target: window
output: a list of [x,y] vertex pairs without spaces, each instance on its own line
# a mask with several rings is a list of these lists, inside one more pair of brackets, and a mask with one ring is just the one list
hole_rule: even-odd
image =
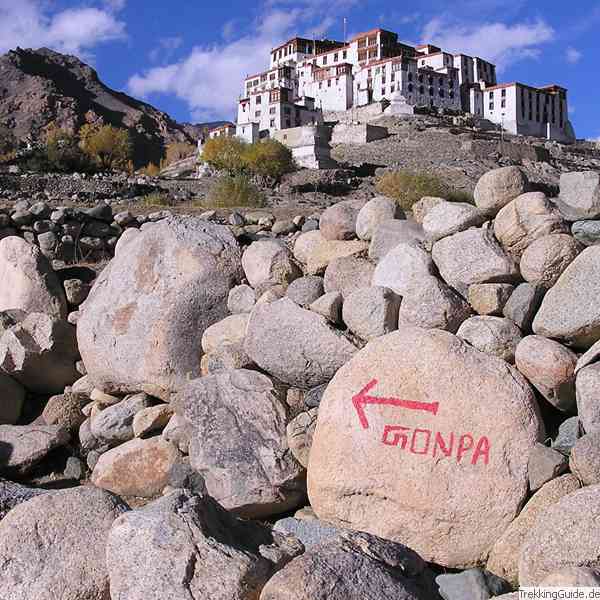
[[331,88],[331,79],[329,79],[327,83],[329,88],[330,86]]
[[261,111],[259,110],[258,109],[255,113],[255,117],[260,117],[261,115]]
[[444,98],[444,91],[445,90],[441,89],[439,91],[439,96],[442,98]]
[[423,75],[421,74],[419,74],[418,79],[419,83],[422,83],[423,81]]
[[286,119],[286,126],[287,128],[291,127],[291,119],[287,118],[289,119]]
[[434,91],[433,87],[429,87],[429,95],[432,96],[434,95]]
[[344,50],[342,54],[342,58],[345,59],[347,58],[347,51]]
[[382,88],[381,91],[381,95],[384,96],[385,96],[386,92],[385,93],[385,88]]
[[390,93],[392,93],[392,95],[395,91],[395,87],[393,84],[390,89]]
[[411,82],[413,81],[413,73],[409,72],[408,75],[408,81]]
[[327,65],[327,55],[324,55],[322,61],[322,63],[323,65]]
[[411,83],[409,83],[407,88],[409,93],[412,93],[413,89],[413,84]]
[[334,56],[333,60],[335,61],[333,62],[337,62],[338,60],[338,55],[339,57],[338,53],[335,53]]
[[455,96],[454,91],[450,91],[449,94],[449,96],[452,100],[454,97]]
[[276,114],[276,107],[270,107],[269,112],[271,114]]
[[502,97],[506,97],[506,89],[504,89],[506,88],[502,89],[501,95]]
[[489,91],[489,96],[490,100],[493,100],[494,96],[494,92],[492,90],[490,93]]
[[256,95],[256,104],[261,104],[262,100],[262,98],[259,94],[257,97]]
[[275,127],[275,119],[271,119],[270,122],[270,127],[273,127],[271,128]]
[[501,108],[506,108],[506,101],[507,100],[503,99],[501,101]]
[[490,102],[489,106],[489,110],[492,111],[494,110],[494,103],[492,102]]

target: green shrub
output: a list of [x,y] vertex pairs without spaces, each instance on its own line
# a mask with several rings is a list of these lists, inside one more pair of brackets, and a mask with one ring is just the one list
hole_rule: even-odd
[[243,156],[247,145],[243,140],[235,137],[216,137],[206,141],[203,148],[202,155],[202,159],[215,169],[227,171],[231,176],[244,170],[245,165]]
[[243,154],[243,161],[248,170],[253,174],[265,177],[270,177],[278,180],[281,176],[294,170],[295,168],[291,150],[287,147],[278,141],[273,139],[266,139],[254,143],[246,147]]
[[467,192],[455,190],[437,177],[428,173],[403,170],[389,171],[380,177],[376,184],[377,192],[395,200],[403,210],[410,210],[415,203],[425,196],[441,197],[449,201],[456,201],[473,203],[473,196]]
[[208,195],[206,205],[213,208],[248,207],[258,208],[264,206],[264,197],[257,187],[252,184],[247,176],[241,173],[233,176],[229,175],[224,175],[218,178],[211,188]]

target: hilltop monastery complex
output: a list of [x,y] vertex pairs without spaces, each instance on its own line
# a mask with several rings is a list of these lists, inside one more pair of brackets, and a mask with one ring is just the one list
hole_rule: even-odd
[[397,34],[381,29],[375,29],[356,36],[346,43],[332,40],[314,40],[296,37],[271,51],[270,69],[246,78],[238,109],[236,135],[250,141],[271,135],[280,130],[323,122],[323,112],[344,111],[382,101],[390,101],[389,114],[412,114],[415,107],[430,107],[471,114],[502,126],[507,132],[568,142],[574,141],[574,133],[568,117],[567,90],[555,84],[539,88],[516,82],[497,84],[496,66],[478,57],[449,53],[429,44],[414,47],[399,42]]

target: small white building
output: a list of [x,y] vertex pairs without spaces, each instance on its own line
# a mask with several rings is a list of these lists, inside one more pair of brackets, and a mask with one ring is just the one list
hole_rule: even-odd
[[228,122],[217,127],[210,129],[208,133],[209,138],[212,139],[219,137],[231,137],[236,135],[236,125],[232,123]]

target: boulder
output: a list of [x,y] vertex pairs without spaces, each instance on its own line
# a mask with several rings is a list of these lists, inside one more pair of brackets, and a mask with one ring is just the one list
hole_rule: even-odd
[[356,234],[360,239],[370,241],[376,227],[381,224],[400,217],[402,212],[397,203],[393,200],[384,196],[377,196],[369,201],[362,207],[358,213],[356,221]]
[[318,412],[318,408],[316,407],[300,413],[289,422],[286,429],[288,445],[295,459],[305,468],[307,468],[309,455],[317,419]]
[[566,456],[569,456],[572,449],[578,439],[583,435],[580,421],[578,416],[574,416],[566,419],[559,425],[556,435],[552,441],[552,447]]
[[491,316],[473,316],[462,323],[456,335],[464,340],[474,347],[481,351],[498,357],[510,363],[514,363],[516,347],[522,339],[521,330],[509,319]]
[[244,346],[246,352],[258,366],[284,383],[304,389],[311,388],[329,381],[333,375],[356,351],[356,347],[341,334],[330,328],[324,318],[311,311],[300,308],[290,300],[285,298],[272,303],[258,306],[252,311],[248,324]]
[[228,297],[227,308],[232,314],[247,313],[251,311],[256,302],[256,294],[253,288],[245,284],[244,284],[233,287],[230,291]]
[[312,248],[308,256],[306,264],[306,270],[308,274],[314,274],[319,275],[324,273],[329,264],[337,258],[365,255],[368,248],[368,242],[360,240],[340,241],[334,241],[322,240]]
[[67,303],[64,291],[59,279],[52,269],[49,262],[43,255],[37,246],[30,244],[20,237],[10,236],[0,240],[0,279],[2,286],[0,293],[0,311],[18,309],[27,312],[44,313],[51,317],[61,319],[67,316]]
[[519,167],[513,166],[508,166],[494,169],[489,171],[482,176],[477,183],[474,192],[474,198],[476,206],[492,216],[514,199],[527,191],[528,181],[526,174]]
[[469,286],[467,296],[468,302],[476,313],[483,316],[500,316],[506,303],[514,290],[514,286],[510,284],[492,283],[486,283],[484,284],[474,284]]
[[435,241],[467,229],[471,227],[479,227],[486,221],[486,217],[483,212],[471,204],[458,202],[448,202],[444,201],[437,204],[430,209],[425,216],[422,224],[424,232],[429,240]]
[[62,427],[50,425],[46,426],[41,425],[0,425],[0,474],[25,474],[41,461],[53,450],[67,444],[71,438],[68,431]]
[[190,424],[181,416],[174,414],[162,432],[162,438],[173,443],[182,453],[189,454],[189,450],[190,440],[193,434],[193,430]]
[[108,573],[106,566],[106,541],[113,521],[127,510],[127,506],[112,494],[90,487],[75,488],[41,494],[15,507],[0,522],[0,577],[4,597],[11,600],[47,600],[54,597],[63,600],[106,600],[110,598]]
[[309,231],[300,234],[294,243],[293,248],[293,256],[298,262],[305,265],[307,263],[310,256],[319,244],[325,241],[321,234],[321,232],[317,230]]
[[97,388],[107,392],[124,394],[144,391],[164,400],[189,378],[200,375],[200,338],[209,326],[226,316],[229,290],[241,277],[239,246],[227,227],[215,225],[196,217],[170,217],[137,234],[128,244],[127,252],[119,253],[97,279],[83,309],[77,328],[79,348],[90,379]]
[[600,215],[600,173],[593,171],[586,171],[582,172],[574,172],[562,173],[560,179],[560,194],[557,200],[557,205],[564,218],[570,221],[577,221],[583,219],[597,219]]
[[290,535],[296,537],[304,546],[307,551],[317,545],[330,540],[338,536],[341,530],[337,527],[331,525],[321,521],[314,517],[310,519],[294,517],[286,517],[275,522],[273,529],[284,535]]
[[187,490],[176,490],[141,509],[124,514],[114,522],[108,538],[106,560],[110,581],[111,597],[132,600],[192,599],[197,600],[257,600],[262,588],[272,575],[292,558],[301,552],[302,545],[293,538],[284,536],[259,523],[238,520],[207,495],[195,495]]
[[175,446],[160,437],[145,439],[135,438],[102,454],[94,467],[91,477],[92,483],[97,487],[102,488],[122,496],[135,496],[145,498],[150,498],[160,494],[168,483],[170,470],[179,458],[179,453]]
[[573,566],[596,566],[600,552],[600,486],[594,485],[570,493],[548,507],[539,515],[527,533],[519,556],[519,582],[521,586],[538,586],[545,578],[558,569]]
[[398,314],[401,298],[388,288],[382,287],[367,287],[355,291],[345,298],[342,312],[343,320],[350,330],[360,338],[367,341],[371,339],[391,332],[398,328]]
[[522,283],[516,287],[504,307],[503,312],[504,316],[516,323],[523,332],[527,332],[531,331],[532,323],[539,307],[545,292],[543,287],[534,285],[529,283]]
[[543,587],[558,587],[562,588],[567,587],[600,587],[600,575],[597,570],[586,567],[565,567],[557,570],[548,575],[540,584]]
[[381,600],[429,600],[436,597],[433,575],[419,555],[405,546],[361,532],[341,532],[338,536],[315,546],[293,560],[270,579],[263,590],[259,600],[314,600],[321,597],[330,600],[361,600],[369,598]]
[[25,390],[20,384],[5,373],[0,372],[0,425],[13,425],[17,423],[21,413],[25,399]]
[[600,339],[600,247],[594,246],[586,249],[565,269],[555,284],[546,294],[533,322],[533,331],[537,334],[556,339],[577,348],[586,349]]
[[242,265],[249,284],[254,288],[266,284],[288,284],[301,275],[300,269],[296,264],[291,253],[285,245],[275,240],[263,240],[253,242],[244,252],[242,258]]
[[492,597],[495,597],[502,593],[510,590],[510,586],[506,581],[487,571],[477,568],[472,568],[459,573],[445,573],[437,576],[436,579],[441,597],[445,600],[487,600]]
[[288,287],[286,295],[293,301],[300,306],[307,306],[311,304],[324,294],[324,281],[322,277],[313,275],[306,275],[292,282]]
[[347,240],[355,237],[357,218],[359,211],[353,202],[344,201],[333,205],[326,209],[322,214],[320,218],[319,225],[320,232],[324,239],[329,240]]
[[548,447],[543,444],[537,443],[530,455],[528,464],[529,480],[529,487],[532,492],[536,491],[549,481],[565,473],[568,469],[568,461],[566,457],[556,450]]
[[375,265],[367,259],[354,256],[337,258],[330,262],[325,271],[324,278],[324,291],[328,293],[333,292],[339,292],[344,297],[361,288],[370,287],[373,274],[375,269]]
[[422,226],[411,220],[403,220],[396,219],[383,223],[379,224],[374,230],[369,248],[369,258],[374,261],[378,262],[399,244],[418,244],[426,239],[426,236]]
[[423,278],[435,273],[435,268],[430,255],[416,243],[400,243],[383,257],[377,266],[373,274],[372,285],[390,288],[397,294],[402,296],[413,285]]
[[522,277],[529,283],[549,288],[553,286],[564,271],[573,261],[582,250],[581,245],[568,234],[552,234],[538,238],[527,247],[521,256],[520,266]]
[[506,254],[498,243],[489,229],[482,228],[463,231],[438,241],[433,245],[432,256],[434,262],[438,268],[443,279],[463,296],[467,295],[469,285],[477,283],[510,283],[518,279],[519,275],[518,267],[510,256]]
[[45,492],[46,490],[28,487],[14,482],[5,480],[0,478],[0,521],[5,517],[8,512],[18,505],[32,498]]
[[541,336],[531,335],[523,338],[516,348],[515,359],[517,368],[550,403],[561,411],[571,412],[576,408],[575,385],[575,368],[577,361],[577,355],[566,347],[557,342]]
[[584,220],[574,222],[571,227],[571,232],[576,241],[586,246],[597,245],[600,241],[600,222],[596,221]]
[[571,451],[569,462],[569,466],[572,472],[581,482],[584,486],[600,484],[600,432],[589,433],[578,439]]
[[89,397],[83,394],[74,392],[71,390],[59,395],[52,396],[46,404],[42,413],[42,419],[48,425],[57,425],[65,428],[72,433],[76,433],[85,419],[82,409],[90,402]]
[[0,367],[30,392],[42,394],[54,394],[61,393],[65,387],[74,383],[79,377],[75,367],[78,356],[75,328],[65,321],[55,319],[43,313],[17,313],[11,310],[10,313],[0,313],[0,319],[4,321],[4,332],[0,326]]
[[312,507],[320,518],[334,524],[358,529],[409,545],[429,561],[450,567],[473,567],[483,561],[493,543],[517,515],[528,489],[527,463],[536,441],[544,439],[544,430],[532,390],[517,370],[498,358],[480,352],[448,332],[407,327],[372,341],[334,375],[321,402],[308,468],[308,489]]
[[154,406],[144,408],[135,414],[132,425],[135,437],[145,437],[150,433],[155,433],[165,428],[173,416],[173,410],[171,406],[167,404],[161,404]]
[[572,492],[580,489],[580,484],[575,476],[568,473],[550,481],[541,487],[527,503],[519,514],[510,524],[494,544],[488,558],[486,569],[507,580],[512,586],[517,587],[519,582],[518,573],[518,564],[521,548],[530,530],[535,523],[539,515],[543,514],[544,510]]
[[600,363],[594,363],[583,368],[577,372],[576,379],[576,396],[577,410],[581,424],[587,433],[593,433],[600,432],[600,404],[598,400],[600,393]]
[[419,224],[422,224],[425,217],[428,211],[432,208],[438,204],[446,201],[445,199],[437,197],[427,196],[422,198],[414,204],[412,205],[411,210],[414,221]]
[[310,310],[326,318],[326,320],[334,324],[341,324],[342,318],[343,296],[338,292],[328,292],[310,305]]
[[151,406],[151,400],[146,394],[142,393],[127,397],[116,404],[105,408],[94,416],[91,417],[90,426],[90,430],[95,439],[101,443],[110,446],[115,446],[119,444],[130,440],[134,438],[133,422],[136,414],[142,410]]
[[216,348],[203,356],[201,360],[201,374],[204,376],[224,369],[253,368],[257,367],[245,351],[242,338],[241,342],[230,343]]
[[442,329],[455,333],[463,322],[472,315],[468,304],[453,290],[434,276],[425,276],[414,281],[406,288],[400,305],[398,321],[399,326],[406,325],[411,325],[429,329],[435,328]]
[[231,345],[242,344],[244,339],[246,328],[249,318],[249,313],[241,313],[228,316],[207,328],[202,335],[201,344],[204,353],[208,353],[213,352],[226,345]]
[[174,400],[176,413],[186,419],[192,428],[189,451],[191,467],[203,476],[208,492],[227,509],[247,518],[262,517],[286,511],[299,505],[304,496],[304,483],[305,471],[290,453],[286,433],[286,409],[269,377],[255,371],[231,370],[190,381]]
[[541,237],[551,234],[569,232],[568,226],[558,211],[550,202],[543,192],[530,192],[518,196],[498,212],[494,221],[494,234],[505,250],[518,259],[532,242]]

